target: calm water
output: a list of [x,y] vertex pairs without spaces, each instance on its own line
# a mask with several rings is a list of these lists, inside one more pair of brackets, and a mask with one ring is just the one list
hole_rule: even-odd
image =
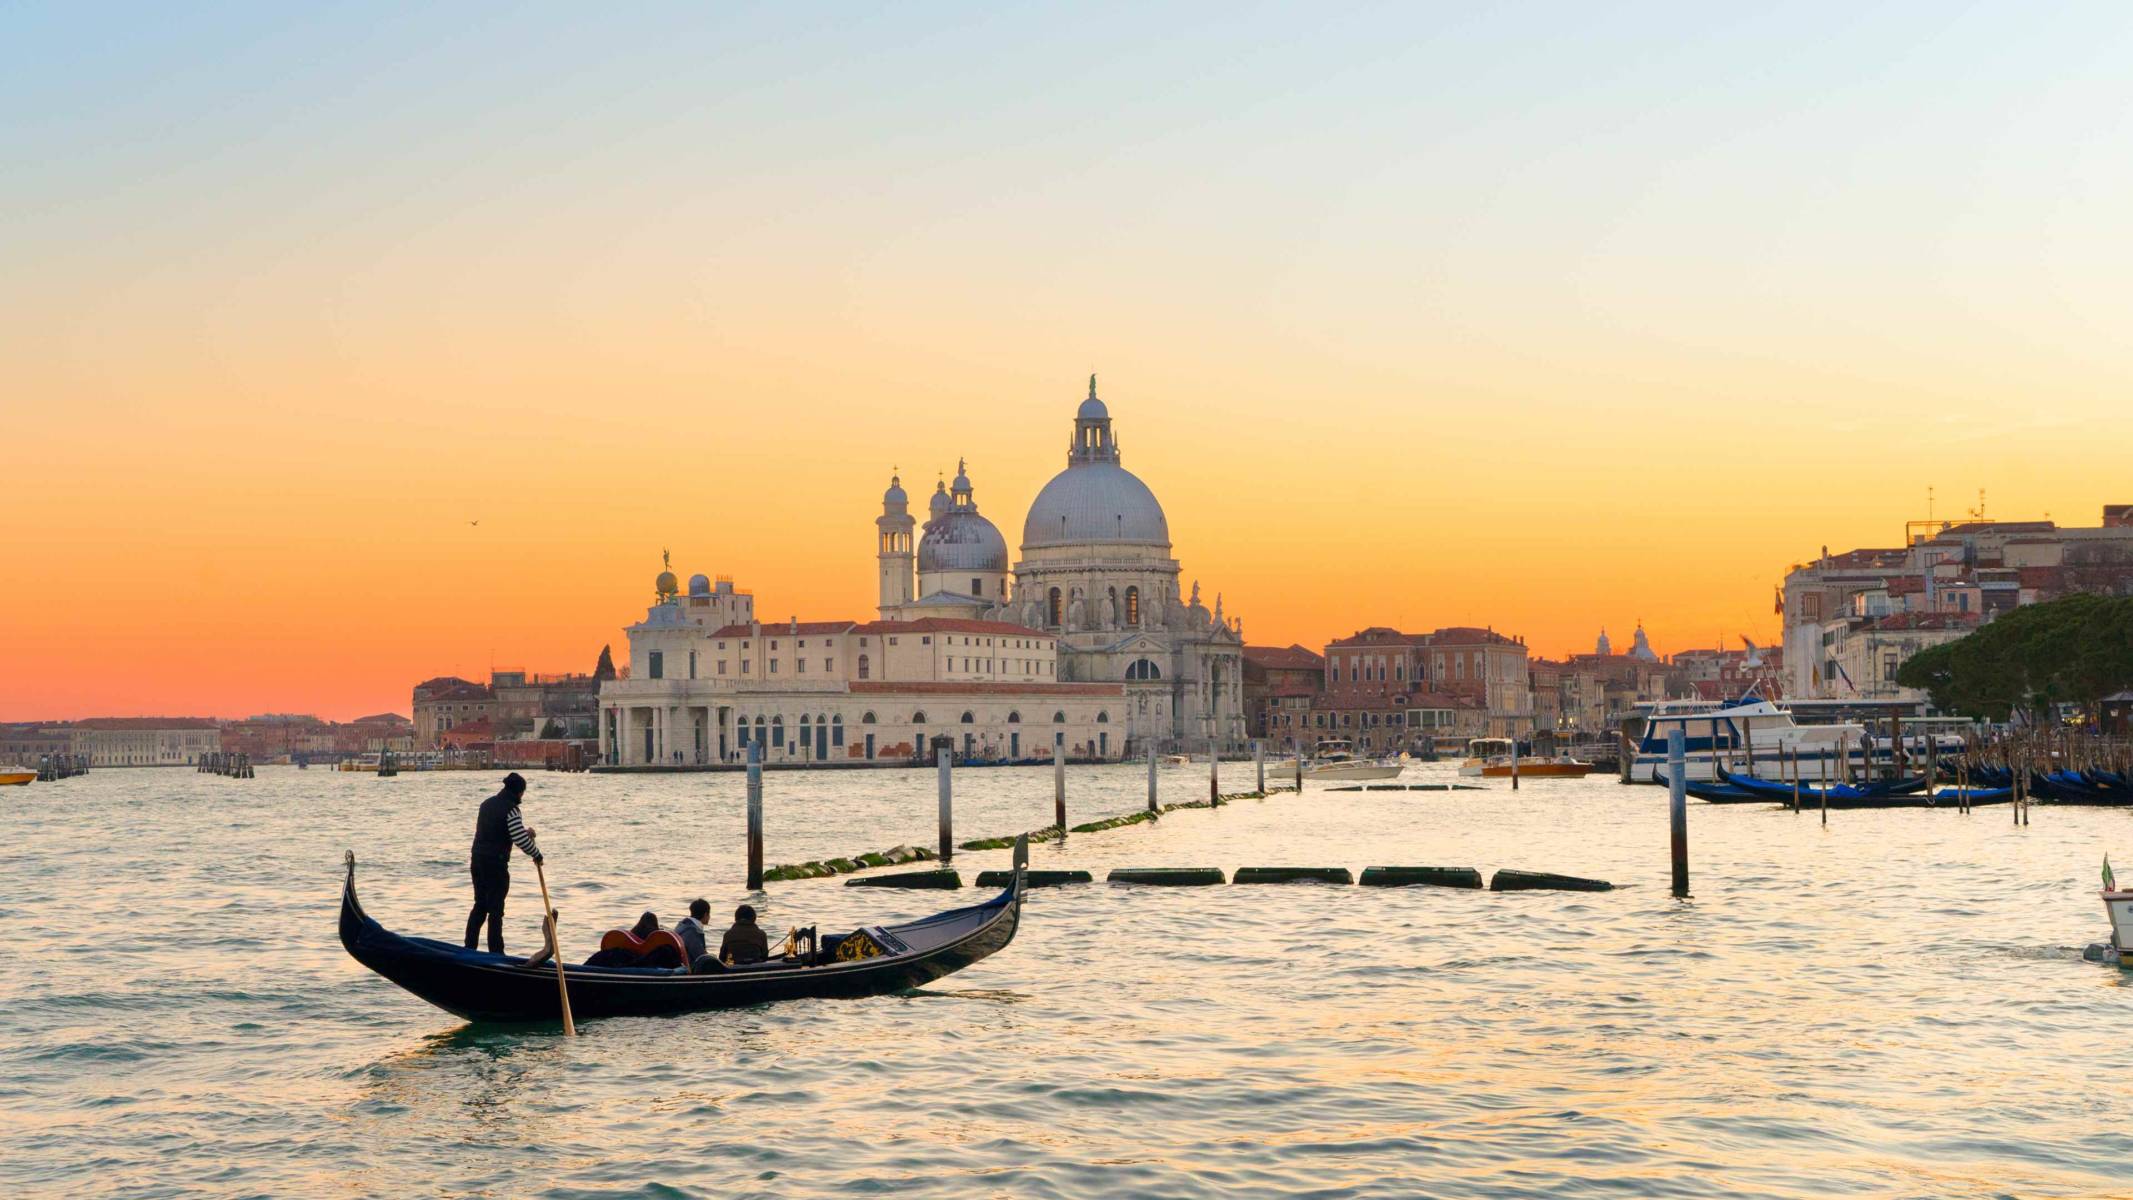
[[[391,928],[450,937],[462,927],[472,806],[494,786],[488,774],[370,776],[274,768],[245,783],[175,771],[117,771],[0,795],[0,1192],[153,1196],[1063,1196],[2124,1195],[2133,1184],[2133,977],[2080,961],[2079,947],[2105,933],[2094,880],[2106,849],[2133,870],[2133,813],[2038,807],[2030,829],[2013,829],[2008,811],[1833,813],[1831,826],[1765,808],[1692,806],[1693,901],[1668,897],[1664,793],[1596,779],[1462,793],[1319,793],[1192,812],[1036,850],[1038,866],[1468,864],[1564,870],[1636,885],[1607,895],[1493,894],[1307,886],[1162,890],[1095,886],[1037,892],[1008,951],[915,994],[672,1018],[594,1021],[572,1042],[552,1031],[470,1028],[364,972],[334,935],[342,849],[356,849],[366,906]],[[548,853],[566,936],[581,957],[601,930],[651,906],[671,921],[699,893],[725,911],[741,898],[741,780],[734,776],[535,776],[527,811]],[[931,772],[769,775],[769,845],[773,863],[932,840]],[[765,924],[847,925],[931,912],[948,894],[880,892],[813,881],[772,886]],[[1049,822],[1050,772],[1014,769],[959,775],[958,836],[1003,834]],[[1076,768],[1070,779],[1074,821],[1139,806],[1141,769]],[[538,892],[518,867],[508,932],[519,950],[536,943]],[[1205,794],[1203,767],[1164,771],[1166,799]],[[964,870],[1006,863],[998,853],[963,855]]]

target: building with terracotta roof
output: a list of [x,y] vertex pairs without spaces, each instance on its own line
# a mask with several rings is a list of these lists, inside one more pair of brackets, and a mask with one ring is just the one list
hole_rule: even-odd
[[[2133,508],[2106,504],[2098,527],[2061,527],[2051,521],[1916,522],[1907,528],[1907,546],[1821,554],[1811,563],[1795,565],[1786,576],[1777,601],[1784,627],[1785,694],[1796,699],[1881,699],[1923,704],[1924,694],[1893,684],[1895,669],[1911,654],[2021,606],[2079,592],[2133,596]],[[1915,624],[1891,619],[1914,616],[1936,618]]]

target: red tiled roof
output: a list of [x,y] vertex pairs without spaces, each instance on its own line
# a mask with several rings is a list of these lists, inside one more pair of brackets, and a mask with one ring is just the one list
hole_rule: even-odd
[[1271,690],[1265,694],[1270,698],[1284,698],[1307,697],[1319,695],[1322,690],[1306,685],[1295,684]]
[[183,717],[104,717],[80,719],[72,723],[75,728],[112,731],[127,730],[218,730],[221,724],[213,718]]
[[854,628],[857,623],[849,620],[794,622],[763,622],[756,625],[728,625],[715,630],[710,637],[748,638],[758,636],[771,637],[796,635],[842,633]]
[[412,721],[407,717],[394,713],[380,713],[356,718],[351,724],[378,724],[411,725]]
[[884,681],[853,681],[847,686],[853,694],[947,694],[1002,695],[1032,694],[1039,695],[1103,695],[1124,696],[1122,684],[1104,683],[1015,683],[980,681],[916,681],[906,682]]
[[1472,627],[1446,627],[1433,632],[1427,637],[1432,644],[1469,644],[1476,643],[1515,644],[1515,639],[1491,630]]
[[1322,670],[1324,665],[1323,657],[1298,643],[1286,647],[1244,646],[1242,652],[1247,662],[1269,669],[1299,669]]
[[1388,627],[1368,627],[1350,636],[1332,641],[1328,647],[1340,647],[1370,645],[1423,645],[1428,643],[1428,635],[1407,633]]

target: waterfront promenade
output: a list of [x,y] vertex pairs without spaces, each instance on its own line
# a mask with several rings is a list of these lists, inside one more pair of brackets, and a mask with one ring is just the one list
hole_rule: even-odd
[[[1692,808],[1693,900],[1668,897],[1664,792],[1598,780],[1529,782],[1519,791],[1279,794],[1035,848],[1035,866],[1435,864],[1553,869],[1630,885],[1601,895],[1302,886],[1141,889],[1096,885],[1033,892],[1022,933],[1004,953],[914,995],[586,1025],[574,1042],[546,1030],[470,1029],[370,975],[343,955],[332,930],[342,848],[362,856],[365,903],[394,928],[451,937],[463,920],[471,807],[493,781],[470,773],[369,776],[265,767],[249,782],[187,772],[108,772],[45,787],[0,810],[11,968],[0,975],[0,1182],[13,1194],[827,1197],[875,1187],[928,1196],[2104,1195],[2118,1189],[2129,1152],[2108,1065],[2122,1061],[2126,980],[2078,958],[2102,930],[2093,877],[2103,850],[2128,846],[2123,812],[2041,807],[2026,830],[1997,813],[1867,812],[1818,821],[1762,807]],[[537,775],[529,799],[572,953],[648,906],[670,920],[699,893],[723,911],[742,898],[740,777]],[[784,862],[931,838],[933,772],[782,773],[767,780],[769,858]],[[771,885],[765,923],[840,926],[935,911],[951,894],[847,889],[832,878]],[[958,827],[973,836],[1048,823],[1050,771],[1007,768],[958,775]],[[1141,806],[1144,768],[1078,767],[1069,780],[1075,822]],[[516,949],[536,941],[532,873],[518,872],[508,930]],[[1166,801],[1205,795],[1205,768],[1162,772]],[[1247,790],[1249,766],[1228,766],[1223,790]],[[1006,853],[962,855],[966,879]]]

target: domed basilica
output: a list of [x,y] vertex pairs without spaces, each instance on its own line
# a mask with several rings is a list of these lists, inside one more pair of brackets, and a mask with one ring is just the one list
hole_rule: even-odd
[[1128,735],[1138,748],[1152,740],[1165,747],[1196,748],[1212,737],[1234,744],[1245,738],[1242,704],[1242,635],[1238,622],[1225,617],[1219,596],[1212,610],[1202,603],[1197,582],[1184,594],[1163,509],[1150,487],[1123,466],[1111,418],[1093,378],[1074,419],[1066,466],[1040,490],[1024,520],[1020,560],[1010,571],[1004,537],[978,509],[964,462],[951,485],[937,485],[923,527],[918,529],[899,479],[892,477],[877,521],[881,618],[957,617],[1004,622],[1057,636],[1059,681],[1122,682],[1128,697]]

